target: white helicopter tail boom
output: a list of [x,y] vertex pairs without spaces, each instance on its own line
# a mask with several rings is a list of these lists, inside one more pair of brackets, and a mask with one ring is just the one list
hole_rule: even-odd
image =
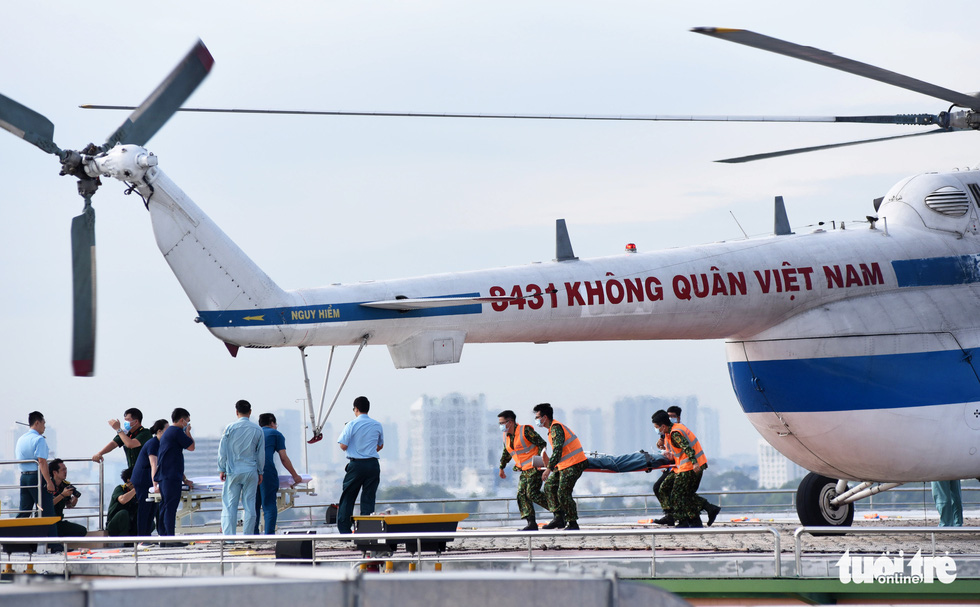
[[[289,305],[293,298],[284,291],[260,268],[171,180],[160,170],[147,171],[146,184],[139,188],[146,200],[157,244],[195,309],[200,312],[221,312],[226,310],[259,309],[277,308]],[[218,335],[219,327],[214,327],[211,332],[231,345],[246,345],[248,340],[229,339],[230,335]],[[278,331],[267,326],[258,331]]]

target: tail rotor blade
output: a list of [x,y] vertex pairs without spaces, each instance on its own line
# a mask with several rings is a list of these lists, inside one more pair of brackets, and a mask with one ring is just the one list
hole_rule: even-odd
[[198,40],[197,44],[193,47],[180,63],[156,89],[126,120],[107,140],[102,149],[106,151],[118,143],[134,144],[142,146],[158,131],[193,92],[208,74],[214,62],[213,58],[203,42]]
[[88,203],[82,214],[73,219],[71,230],[73,273],[73,344],[72,363],[75,376],[89,377],[94,375],[96,287],[95,276],[95,211]]
[[0,127],[23,139],[48,153],[60,155],[61,151],[53,140],[54,125],[48,118],[5,96],[0,95]]

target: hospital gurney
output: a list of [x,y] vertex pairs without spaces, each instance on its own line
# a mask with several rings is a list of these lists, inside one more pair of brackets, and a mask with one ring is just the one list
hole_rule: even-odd
[[[217,475],[209,477],[192,477],[188,479],[194,487],[183,486],[180,503],[176,516],[175,533],[181,534],[185,526],[199,532],[220,532],[220,520],[202,525],[190,525],[190,516],[196,513],[220,512],[223,483]],[[294,506],[297,494],[315,495],[313,488],[308,485],[313,476],[301,474],[302,482],[292,487],[293,480],[291,475],[279,475],[280,486],[277,495],[277,512],[282,512]],[[162,497],[151,487],[147,500],[159,502]],[[216,501],[218,508],[209,507]]]

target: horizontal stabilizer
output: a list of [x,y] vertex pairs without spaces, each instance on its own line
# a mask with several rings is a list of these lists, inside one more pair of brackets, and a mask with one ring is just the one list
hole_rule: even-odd
[[497,297],[485,296],[487,297],[439,297],[435,298],[401,299],[360,303],[361,306],[383,309],[403,311],[459,306],[487,303],[504,302],[509,302],[517,298],[503,296]]

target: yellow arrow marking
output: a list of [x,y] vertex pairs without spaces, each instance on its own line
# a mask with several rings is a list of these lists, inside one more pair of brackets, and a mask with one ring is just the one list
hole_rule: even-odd
[[250,316],[244,317],[244,319],[242,320],[253,321],[264,321],[264,315],[261,315],[257,316]]

